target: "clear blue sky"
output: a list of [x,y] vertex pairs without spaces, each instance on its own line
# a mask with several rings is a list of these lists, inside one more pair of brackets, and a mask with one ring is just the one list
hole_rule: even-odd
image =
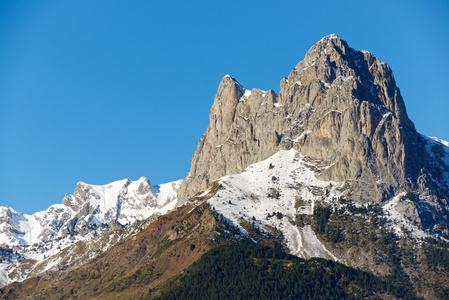
[[279,83],[304,56],[307,50],[324,35],[336,33],[356,49],[368,50],[391,66],[407,106],[409,115],[421,133],[449,140],[449,70],[449,1],[151,1],[6,1],[0,3],[0,205],[8,205],[19,211],[33,213],[61,201],[65,193],[73,193],[77,181],[101,185],[123,178],[137,179],[144,175],[156,184],[184,178],[189,168],[191,157],[208,123],[208,113],[222,75],[230,74],[246,87],[279,90]]

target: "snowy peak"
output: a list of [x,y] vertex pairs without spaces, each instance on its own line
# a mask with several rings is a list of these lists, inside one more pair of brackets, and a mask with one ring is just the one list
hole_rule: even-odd
[[148,193],[152,192],[151,185],[149,179],[145,178],[146,177],[142,177],[137,181],[132,184],[138,185],[137,186],[137,188],[133,189],[137,192],[135,193],[141,195],[150,194]]
[[120,194],[127,189],[131,182],[129,179],[125,179],[117,181],[104,185],[92,185],[81,182],[77,184],[73,195],[66,194],[63,200],[63,204],[67,205],[71,207],[77,212],[87,201],[103,200],[101,201],[102,207],[102,211],[107,210],[116,205],[116,197]]
[[[150,181],[146,177],[142,177],[135,182],[128,179],[119,180],[105,185],[92,185],[80,181],[76,186],[73,195],[66,194],[61,204],[55,204],[43,211],[29,215],[18,212],[9,207],[0,207],[0,247],[10,249],[12,248],[17,257],[0,257],[0,286],[14,280],[23,280],[27,276],[20,271],[22,267],[20,262],[27,258],[32,260],[27,267],[30,271],[46,259],[55,255],[63,249],[80,241],[88,242],[113,230],[135,224],[152,216],[156,217],[174,209],[177,201],[177,190],[181,184],[181,180],[151,187]],[[108,243],[103,250],[114,244]]]
[[23,243],[21,236],[23,236],[24,232],[23,224],[27,221],[27,217],[22,213],[17,212],[13,209],[7,206],[2,206],[0,209],[0,225],[1,223],[0,232],[0,239],[5,245],[12,244],[16,242]]
[[158,200],[160,207],[163,207],[169,204],[173,205],[176,203],[177,197],[177,193],[179,188],[182,183],[182,180],[179,180],[171,182],[155,186],[151,186],[151,189],[153,193]]
[[155,213],[164,213],[168,210],[173,208],[176,193],[181,181],[165,184],[158,187],[162,192],[155,196],[152,191],[150,182],[145,176],[136,181],[125,179],[117,181],[104,185],[92,185],[81,182],[77,184],[73,195],[66,194],[61,204],[56,204],[43,211],[30,215],[19,213],[8,207],[0,207],[0,244],[7,245],[16,245],[23,244],[28,245],[42,241],[49,241],[55,238],[75,234],[88,235],[93,228],[102,232],[110,227],[114,228],[132,224],[147,218]]
[[[98,226],[102,224],[118,227],[135,223],[148,217],[154,213],[159,212],[166,205],[171,204],[165,199],[159,201],[158,197],[153,194],[150,182],[147,178],[143,177],[136,181],[128,179],[119,180],[105,185],[91,185],[81,182],[77,184],[74,194],[65,196],[63,202],[75,211],[76,213],[68,228],[68,233],[83,231],[83,228],[91,224]],[[172,188],[176,188],[175,184]]]
[[178,188],[182,181],[172,182],[154,187],[158,194],[154,195],[149,179],[142,177],[135,182],[128,179],[119,180],[105,185],[92,185],[80,181],[76,186],[73,195],[67,193],[60,204],[56,204],[43,211],[30,215],[20,213],[8,207],[0,207],[0,245],[17,245],[21,244],[28,245],[42,241],[49,241],[55,238],[76,234],[88,234],[93,227],[120,227],[138,222],[147,218],[155,213],[164,213],[174,207]]

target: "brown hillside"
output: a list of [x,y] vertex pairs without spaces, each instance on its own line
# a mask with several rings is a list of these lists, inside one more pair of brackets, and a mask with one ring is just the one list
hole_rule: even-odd
[[60,279],[53,273],[48,273],[43,276],[29,279],[22,283],[14,283],[2,289],[2,299],[137,299],[153,297],[169,278],[180,273],[198,259],[207,251],[218,244],[214,234],[219,225],[216,221],[212,213],[208,208],[206,203],[195,208],[191,205],[184,206],[160,218],[141,232],[129,238],[80,268],[71,271]]

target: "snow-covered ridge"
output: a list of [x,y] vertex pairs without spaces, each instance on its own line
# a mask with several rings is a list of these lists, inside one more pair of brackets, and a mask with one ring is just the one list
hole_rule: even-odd
[[[168,210],[173,208],[177,189],[182,181],[177,181],[157,186],[152,189],[148,179],[143,177],[136,181],[125,179],[117,181],[104,185],[92,185],[81,182],[77,184],[73,195],[66,194],[61,204],[56,204],[43,211],[30,215],[18,212],[9,207],[0,207],[0,245],[29,245],[43,241],[47,241],[85,231],[86,227],[91,226],[95,227],[103,225],[122,227],[147,218],[154,213],[164,213]],[[153,194],[153,189],[157,189],[157,194]]]
[[444,140],[442,140],[436,137],[429,137],[431,136],[427,137],[439,143],[444,145],[445,146],[449,148],[449,142]]
[[446,169],[443,175],[446,186],[449,186],[449,170],[449,155],[449,142],[440,139],[436,137],[429,137],[422,135],[421,136],[426,142],[425,148],[431,157],[437,162],[444,164],[443,168]]
[[0,286],[16,280],[22,280],[26,278],[21,275],[11,279],[6,275],[16,270],[12,265],[24,259],[34,259],[36,265],[56,254],[63,249],[74,244],[79,241],[88,241],[113,229],[125,227],[146,219],[154,215],[158,216],[166,213],[174,208],[177,202],[177,191],[182,181],[180,180],[151,187],[149,179],[142,177],[135,182],[128,179],[119,180],[105,185],[93,185],[80,182],[76,185],[73,195],[66,194],[61,204],[55,204],[44,210],[30,215],[18,212],[7,206],[0,207],[0,247],[12,253],[7,257],[0,256]]

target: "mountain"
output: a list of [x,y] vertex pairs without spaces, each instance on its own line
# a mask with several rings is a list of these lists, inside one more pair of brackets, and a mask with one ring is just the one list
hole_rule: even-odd
[[359,203],[381,203],[405,191],[414,191],[429,198],[427,202],[432,208],[426,216],[421,216],[424,225],[447,221],[447,203],[441,207],[438,199],[427,194],[441,192],[446,200],[449,195],[449,167],[444,161],[447,157],[441,144],[433,142],[417,133],[412,122],[408,117],[400,91],[397,87],[390,67],[367,51],[358,51],[349,47],[347,43],[334,34],[322,39],[309,50],[302,61],[292,70],[289,76],[281,81],[279,96],[274,91],[248,90],[230,76],[225,76],[221,81],[212,108],[209,113],[210,123],[193,156],[190,170],[179,191],[180,201],[186,199],[205,189],[212,182],[222,176],[241,172],[251,164],[268,158],[280,150],[294,149],[302,154],[320,162],[325,168],[317,175],[321,180],[347,183],[347,192],[351,193],[351,198]]
[[[131,217],[146,209],[118,209],[114,202],[100,200],[94,195],[106,195],[105,188],[81,188],[72,196],[66,197],[62,205],[83,213],[77,217],[81,227],[65,226],[61,238],[77,231],[81,236],[90,234],[84,225],[94,219],[113,228],[85,242],[81,241],[66,248],[46,263],[60,267],[30,274],[22,283],[15,282],[0,289],[0,294],[6,299],[33,297],[38,299],[81,298],[175,299],[183,296],[191,298],[217,297],[230,298],[259,298],[261,290],[275,291],[279,297],[325,298],[446,299],[449,291],[449,142],[419,134],[407,114],[405,104],[390,67],[370,53],[353,49],[335,34],[319,40],[280,84],[280,92],[249,90],[229,75],[222,78],[209,115],[210,123],[193,156],[189,172],[165,210],[161,209],[159,218],[153,217],[123,228]],[[111,240],[117,241],[90,257],[79,255]],[[78,199],[95,199],[88,205]],[[148,200],[144,198],[132,203],[129,207]],[[140,194],[150,193],[147,184]],[[110,213],[94,214],[97,208]],[[73,252],[77,258],[72,265],[70,258]],[[119,211],[127,212],[121,217]]]
[[[411,289],[403,290],[400,285],[385,280],[363,271],[355,270],[338,263],[316,259],[305,261],[286,253],[279,247],[255,245],[227,222],[223,222],[222,216],[209,207],[208,203],[196,204],[189,203],[166,214],[141,231],[127,238],[101,255],[68,272],[57,270],[47,272],[38,277],[30,278],[21,283],[14,283],[0,290],[0,294],[5,299],[21,299],[31,295],[35,299],[141,299],[242,298],[246,299],[288,296],[296,295],[296,298],[325,298],[329,299],[352,298],[363,296],[380,297],[388,299],[416,299]],[[203,195],[204,200],[212,194]]]
[[34,299],[60,299],[62,295],[84,299],[95,298],[111,299],[116,298],[136,298],[148,296],[149,289],[153,289],[164,285],[168,279],[174,276],[197,260],[205,253],[223,240],[215,231],[224,226],[215,220],[215,214],[207,208],[204,204],[197,207],[191,204],[187,204],[168,213],[156,219],[145,228],[140,228],[138,232],[123,239],[120,243],[82,265],[69,271],[55,269],[42,273],[39,277],[29,278],[22,283],[14,283],[0,290],[0,296],[6,299],[15,299],[32,295]]
[[[69,247],[80,241],[87,242],[94,240],[98,237],[115,229],[123,228],[147,219],[151,216],[161,215],[174,208],[176,201],[176,193],[181,181],[177,181],[152,187],[147,178],[143,177],[134,182],[128,179],[121,180],[104,185],[91,185],[81,182],[77,184],[73,195],[66,194],[61,204],[55,204],[43,211],[30,215],[17,212],[9,207],[0,207],[0,248],[7,250],[2,257],[0,283],[3,285],[14,280],[22,280],[31,272],[49,258],[60,253],[62,249]],[[104,251],[115,243],[111,243],[100,248]],[[23,260],[27,265],[26,271],[20,272],[23,267]],[[117,241],[125,237],[116,238]]]

